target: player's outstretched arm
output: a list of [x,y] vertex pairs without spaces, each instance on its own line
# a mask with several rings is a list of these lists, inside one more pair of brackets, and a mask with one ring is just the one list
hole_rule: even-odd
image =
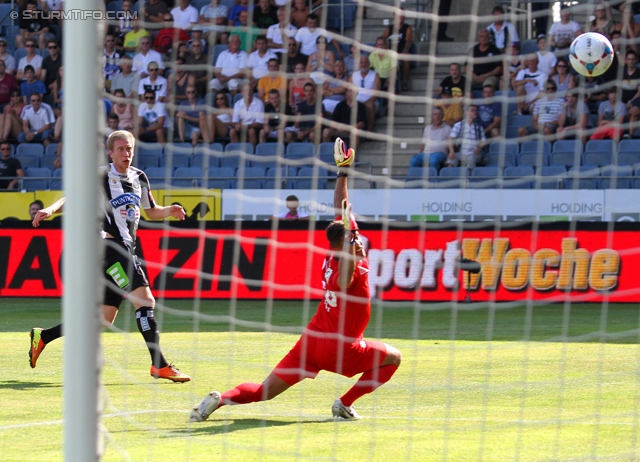
[[338,276],[338,284],[341,289],[345,290],[350,286],[354,276],[356,261],[356,236],[351,229],[351,216],[352,210],[351,206],[345,198],[342,203],[342,221],[344,228],[344,232],[342,254],[339,261]]
[[334,204],[335,214],[338,215],[342,207],[342,203],[345,198],[348,202],[348,190],[347,186],[348,176],[348,172],[355,159],[355,153],[354,149],[350,148],[347,150],[344,141],[339,137],[335,139],[334,150],[334,157],[338,172],[334,193]]
[[160,206],[156,205],[154,208],[145,209],[145,212],[148,218],[152,220],[161,220],[170,216],[181,220],[185,219],[186,214],[182,206],[177,204],[174,204],[170,206]]
[[37,212],[31,224],[35,227],[39,227],[41,221],[48,218],[55,213],[59,212],[67,198],[63,197],[50,206],[40,210]]

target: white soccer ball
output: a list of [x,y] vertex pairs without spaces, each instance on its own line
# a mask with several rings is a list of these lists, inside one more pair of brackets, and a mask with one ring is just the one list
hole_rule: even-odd
[[613,60],[614,54],[613,48],[609,40],[604,35],[594,32],[588,32],[579,36],[571,43],[569,55],[572,67],[580,74],[589,77],[595,77],[604,73],[610,66]]

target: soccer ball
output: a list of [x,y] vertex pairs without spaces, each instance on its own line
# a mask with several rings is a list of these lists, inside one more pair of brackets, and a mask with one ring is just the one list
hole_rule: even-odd
[[571,44],[569,54],[572,67],[580,74],[589,77],[595,77],[603,74],[611,65],[614,55],[613,48],[610,42],[604,35],[594,32],[588,32],[577,37]]

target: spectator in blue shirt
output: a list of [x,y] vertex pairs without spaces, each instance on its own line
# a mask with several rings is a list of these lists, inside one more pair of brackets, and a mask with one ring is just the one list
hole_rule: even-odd
[[486,102],[478,106],[478,121],[484,130],[486,138],[498,137],[500,133],[501,116],[502,108],[501,103],[494,101],[495,91],[494,87],[490,85],[483,86],[482,94],[483,98]]
[[24,95],[24,101],[27,105],[27,99],[32,93],[45,94],[47,93],[46,87],[42,81],[38,79],[36,79],[34,67],[30,65],[26,65],[24,70],[26,79],[20,86],[20,90],[22,95]]
[[207,144],[208,141],[205,107],[205,102],[202,98],[198,98],[196,94],[196,89],[194,85],[187,85],[186,92],[187,99],[180,102],[176,115],[176,119],[180,143],[189,138],[194,146],[197,144],[201,136]]

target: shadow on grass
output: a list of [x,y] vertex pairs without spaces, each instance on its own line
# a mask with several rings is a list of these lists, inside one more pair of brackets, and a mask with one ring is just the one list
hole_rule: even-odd
[[301,424],[314,424],[328,422],[332,422],[332,419],[311,420],[307,419],[303,420],[286,421],[265,419],[249,418],[244,419],[228,419],[217,421],[214,419],[199,423],[190,423],[188,428],[173,431],[170,433],[179,434],[219,434],[230,433],[238,431],[275,427],[280,427]]
[[36,382],[13,380],[8,380],[6,381],[0,381],[0,390],[6,389],[19,390],[27,390],[45,388],[61,388],[63,384],[57,383],[40,382]]

